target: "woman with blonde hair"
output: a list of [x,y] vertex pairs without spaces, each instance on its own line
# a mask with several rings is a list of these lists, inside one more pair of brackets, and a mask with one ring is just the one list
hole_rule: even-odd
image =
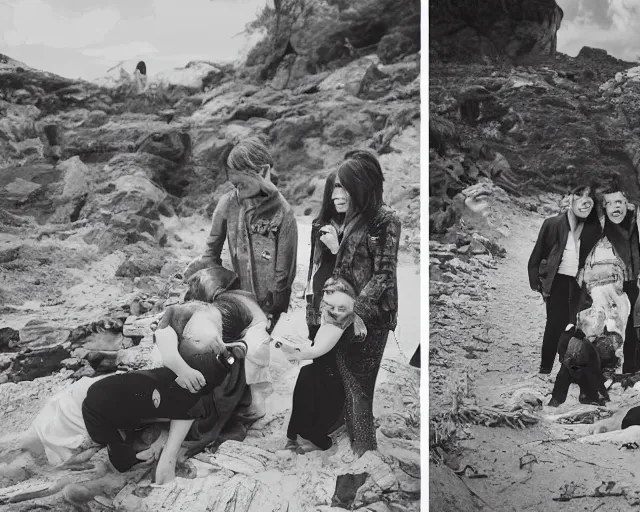
[[215,263],[221,264],[221,253],[226,239],[228,245],[231,262],[240,282],[240,288],[253,294],[258,303],[269,319],[269,333],[273,330],[281,314],[287,311],[296,270],[297,240],[297,225],[292,209],[270,179],[274,163],[266,146],[258,139],[250,138],[241,141],[223,152],[222,164],[229,182],[235,187],[220,198],[212,217],[212,224],[204,255],[190,264],[185,272],[185,278]]

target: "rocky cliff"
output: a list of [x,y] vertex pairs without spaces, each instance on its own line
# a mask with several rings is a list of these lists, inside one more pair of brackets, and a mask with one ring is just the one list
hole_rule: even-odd
[[638,174],[640,170],[638,157],[637,70],[633,63],[624,62],[609,56],[602,50],[584,48],[576,58],[559,54],[553,64],[527,66],[464,64],[458,63],[432,64],[430,68],[430,227],[441,234],[456,219],[454,195],[481,179],[491,179],[514,196],[533,195],[542,192],[562,193],[578,179],[619,180],[634,200],[639,199]]
[[[593,467],[604,467],[608,446],[586,448],[574,439],[588,432],[588,424],[637,402],[637,389],[623,389],[609,380],[612,403],[585,411],[578,402],[577,388],[560,410],[547,407],[558,366],[546,380],[537,374],[545,314],[543,300],[527,286],[526,263],[544,218],[559,213],[566,205],[562,198],[572,185],[580,181],[619,182],[634,202],[640,200],[638,89],[640,69],[635,63],[619,61],[602,50],[584,47],[575,58],[558,53],[552,58],[520,62],[497,50],[491,64],[480,62],[481,55],[465,43],[480,45],[479,35],[468,27],[451,32],[467,39],[450,42],[447,64],[438,59],[430,63],[429,178],[430,410],[430,507],[440,510],[506,510],[526,508],[551,510],[567,496],[556,496],[568,487],[592,489],[597,483]],[[637,485],[624,475],[607,472],[616,483],[622,507],[630,510],[637,502]],[[572,451],[580,456],[580,464],[564,465],[564,456]],[[481,11],[471,11],[476,19],[467,23],[481,23]],[[563,443],[562,454],[554,453],[555,443]],[[461,10],[444,11],[457,19]],[[517,1],[501,3],[507,11]],[[528,7],[555,4],[527,2]],[[539,28],[552,19],[540,17]],[[441,41],[432,39],[438,52]],[[440,2],[452,8],[456,2]]]
[[563,11],[554,0],[489,0],[485,1],[449,0],[437,0],[429,2],[430,56],[433,60],[449,61],[454,60],[464,60],[470,62],[481,62],[485,59],[499,60],[504,59],[517,64],[524,64],[554,56],[556,51],[557,32],[563,17]]

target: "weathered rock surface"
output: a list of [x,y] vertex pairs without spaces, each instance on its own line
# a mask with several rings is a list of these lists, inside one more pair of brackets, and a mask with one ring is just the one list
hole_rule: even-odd
[[463,0],[440,0],[429,3],[429,25],[431,37],[430,55],[443,60],[463,60],[475,62],[481,61],[482,57],[504,58],[517,63],[531,63],[540,58],[555,56],[557,35],[563,16],[563,11],[554,0],[509,0],[503,1],[493,0],[481,3],[470,3]]

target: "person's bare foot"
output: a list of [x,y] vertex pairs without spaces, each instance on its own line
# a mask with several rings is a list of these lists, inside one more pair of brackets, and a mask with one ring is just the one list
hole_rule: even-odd
[[301,438],[303,442],[300,442],[298,447],[296,450],[296,454],[305,454],[314,451],[322,451],[322,449],[307,439]]

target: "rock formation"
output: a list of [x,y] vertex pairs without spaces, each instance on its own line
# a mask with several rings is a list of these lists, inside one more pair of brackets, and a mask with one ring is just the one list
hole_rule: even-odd
[[456,0],[437,0],[429,2],[430,56],[438,60],[449,61],[483,62],[483,58],[508,61],[519,64],[531,63],[555,56],[556,50],[557,33],[563,16],[563,11],[554,0],[494,0],[478,1]]

